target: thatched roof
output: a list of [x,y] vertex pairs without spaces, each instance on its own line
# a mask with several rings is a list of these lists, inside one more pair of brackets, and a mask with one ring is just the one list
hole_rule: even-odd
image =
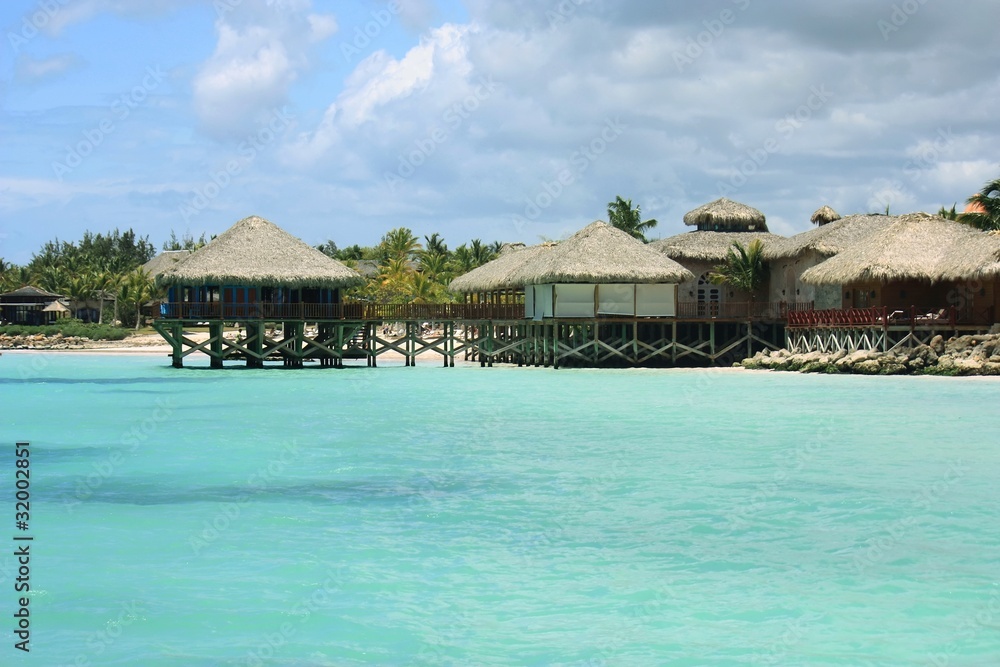
[[365,280],[356,272],[262,218],[251,216],[240,221],[164,273],[157,276],[157,284],[216,285],[260,285],[296,288],[307,287],[340,288],[363,284]]
[[26,285],[10,292],[0,294],[0,297],[33,297],[41,299],[45,299],[50,298],[54,299],[58,298],[62,298],[62,295],[56,294],[37,287]]
[[71,312],[69,308],[64,304],[58,300],[56,300],[49,304],[44,308],[43,307],[42,312],[63,312],[67,313]]
[[684,224],[714,230],[747,231],[767,231],[764,214],[759,210],[744,204],[724,198],[720,198],[686,213],[683,217]]
[[526,247],[522,244],[505,244],[498,257],[454,279],[449,286],[450,291],[462,293],[490,292],[498,290],[523,288],[524,283],[515,281],[511,278],[517,270],[541,254],[549,251],[557,245],[553,241]]
[[891,225],[897,218],[893,216],[877,215],[851,215],[796,235],[776,241],[765,248],[765,258],[769,260],[792,258],[812,249],[823,255],[834,255],[858,244],[864,243],[867,238]]
[[966,225],[923,213],[915,213],[897,217],[888,227],[868,237],[864,242],[849,248],[803,273],[803,282],[818,284],[844,284],[857,282],[878,281],[920,280],[933,282],[982,278],[1000,275],[1000,239]]
[[842,217],[833,209],[830,206],[824,205],[812,214],[810,221],[821,226],[840,219]]
[[672,259],[680,261],[687,260],[717,262],[724,261],[733,243],[738,242],[746,246],[755,239],[761,240],[765,246],[784,238],[767,232],[729,232],[707,231],[691,231],[649,243],[648,246],[662,252]]
[[172,250],[170,251],[164,251],[147,262],[140,267],[147,275],[154,277],[174,267],[180,261],[184,259],[191,254],[192,250]]
[[602,221],[595,221],[566,240],[559,243],[546,252],[539,252],[536,256],[513,271],[509,279],[519,284],[574,283],[677,283],[693,279],[693,274],[681,265],[626,233]]

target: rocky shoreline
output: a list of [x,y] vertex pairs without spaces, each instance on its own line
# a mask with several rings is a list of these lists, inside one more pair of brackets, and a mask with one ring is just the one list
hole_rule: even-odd
[[137,348],[163,345],[162,339],[158,336],[131,336],[121,341],[94,340],[89,338],[72,336],[65,337],[58,333],[51,336],[40,334],[26,334],[18,335],[0,334],[0,350],[79,350],[101,348]]
[[934,337],[928,345],[919,345],[888,352],[861,350],[854,352],[840,351],[828,353],[815,352],[805,353],[792,353],[787,350],[763,351],[734,365],[745,368],[812,373],[881,375],[917,374],[958,376],[979,375],[1000,375],[1000,334],[993,333],[981,335],[968,335],[945,339],[939,335]]

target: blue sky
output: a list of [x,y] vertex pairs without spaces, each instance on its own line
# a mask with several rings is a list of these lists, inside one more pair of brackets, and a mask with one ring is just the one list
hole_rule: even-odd
[[440,232],[452,246],[473,239],[529,242],[564,236],[605,215],[606,203],[621,193],[661,222],[652,236],[682,233],[684,212],[723,195],[762,209],[776,234],[807,230],[811,213],[825,203],[842,213],[929,210],[959,202],[1000,174],[1000,3],[990,0],[949,3],[920,0],[815,2],[732,0],[685,3],[628,2],[623,0],[328,2],[314,0],[8,0],[0,5],[0,133],[0,258],[22,264],[47,240],[131,226],[159,246],[171,233],[219,233],[247,214],[263,215],[310,243],[373,244],[391,227],[408,226],[420,235]]

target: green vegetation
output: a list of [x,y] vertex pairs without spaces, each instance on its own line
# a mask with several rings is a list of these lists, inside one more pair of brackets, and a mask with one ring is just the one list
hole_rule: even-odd
[[646,231],[654,229],[659,222],[654,219],[641,221],[641,207],[637,205],[633,207],[631,199],[625,200],[619,194],[614,201],[608,203],[608,222],[613,226],[644,242],[648,242],[645,236]]
[[367,274],[368,281],[366,285],[348,290],[347,297],[385,303],[445,303],[454,301],[455,296],[446,289],[452,279],[484,264],[497,256],[502,244],[498,242],[488,244],[477,238],[450,251],[440,234],[434,233],[425,237],[423,245],[409,228],[401,227],[388,231],[375,247],[350,246],[340,250],[332,239],[315,247],[321,252]]
[[754,239],[745,247],[739,242],[734,242],[727,252],[725,262],[717,266],[709,277],[713,284],[726,284],[749,293],[752,301],[756,292],[764,283],[767,279],[769,274],[769,267],[763,255],[764,245],[760,239]]
[[[0,260],[0,291],[10,291],[25,285],[32,285],[54,293],[61,294],[78,303],[89,301],[98,312],[100,323],[119,321],[126,327],[139,324],[139,308],[157,295],[152,280],[138,268],[156,254],[155,246],[149,242],[148,237],[137,237],[132,229],[122,232],[116,229],[108,234],[93,234],[87,231],[79,242],[68,242],[57,239],[46,243],[25,267],[19,267]],[[104,304],[113,303],[115,307],[105,310]]]
[[0,327],[0,334],[5,334],[10,336],[37,335],[53,336],[60,334],[64,337],[74,337],[87,338],[93,340],[108,340],[115,341],[125,339],[131,333],[123,328],[100,324],[85,323],[75,319],[65,319],[56,324],[39,326],[9,325]]

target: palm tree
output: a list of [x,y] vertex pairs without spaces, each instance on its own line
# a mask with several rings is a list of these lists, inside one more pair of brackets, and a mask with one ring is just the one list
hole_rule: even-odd
[[463,243],[455,249],[452,255],[452,261],[457,275],[461,275],[470,271],[478,266],[472,253],[467,246]]
[[447,246],[444,242],[439,233],[435,232],[429,236],[425,235],[424,237],[426,242],[424,247],[426,253],[435,254],[448,255],[448,250]]
[[486,245],[479,239],[473,239],[470,243],[470,251],[474,265],[473,268],[480,266],[492,260],[496,256],[490,246]]
[[420,259],[420,266],[421,274],[433,281],[446,282],[450,276],[448,257],[444,254],[426,252],[421,254]]
[[619,194],[614,201],[608,203],[607,211],[609,223],[613,226],[646,243],[645,232],[655,227],[659,223],[654,219],[641,221],[641,208],[638,204],[633,208],[631,199],[625,200]]
[[973,205],[976,210],[961,215],[959,220],[982,230],[1000,230],[1000,177],[985,184],[982,190],[969,198],[967,202]]
[[723,264],[717,265],[709,277],[713,284],[726,284],[749,293],[751,302],[754,301],[756,291],[762,286],[769,276],[769,267],[763,256],[764,244],[760,239],[754,239],[745,248],[739,241],[734,241],[732,245],[728,250]]
[[123,276],[119,285],[117,304],[119,300],[135,309],[135,330],[139,329],[142,321],[141,312],[142,305],[153,297],[155,289],[152,281],[146,273],[139,268]]
[[937,214],[940,217],[945,219],[954,221],[959,219],[959,214],[956,209],[957,205],[958,204],[954,204],[949,210],[942,206],[939,210]]
[[419,240],[415,237],[410,229],[403,227],[392,229],[382,239],[380,244],[384,259],[412,259],[420,248]]

